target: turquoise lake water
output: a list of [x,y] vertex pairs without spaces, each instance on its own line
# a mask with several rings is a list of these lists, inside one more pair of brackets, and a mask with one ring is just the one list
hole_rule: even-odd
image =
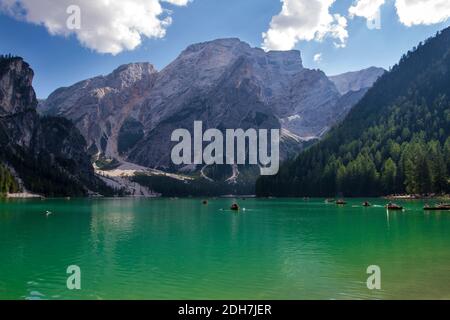
[[[383,207],[387,201],[372,198],[373,208],[361,208],[362,199],[353,199],[344,207],[324,203],[324,199],[257,199],[237,200],[243,209],[238,213],[228,210],[234,199],[210,199],[208,205],[203,205],[201,199],[88,199],[56,200],[44,200],[0,201],[0,299],[402,299],[450,299],[450,212],[423,212],[423,201],[400,202],[407,209],[403,212],[388,212]],[[366,285],[367,276],[366,270],[369,265],[378,265],[381,269],[381,290],[369,290]],[[75,264],[81,268],[81,290],[68,291],[66,268]]]

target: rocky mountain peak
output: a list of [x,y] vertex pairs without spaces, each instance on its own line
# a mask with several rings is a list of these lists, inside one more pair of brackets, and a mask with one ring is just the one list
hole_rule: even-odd
[[37,105],[37,101],[35,93],[33,89],[32,84],[34,73],[27,63],[20,58],[2,58],[0,64],[0,115],[10,115],[22,112],[29,109],[35,109]]
[[120,66],[107,76],[105,77],[108,79],[107,82],[111,87],[118,88],[123,88],[128,87],[141,80],[150,78],[151,77],[158,73],[158,72],[152,64],[148,63],[131,63],[124,65]]
[[285,69],[290,70],[299,70],[303,69],[302,59],[300,51],[296,50],[292,50],[288,51],[271,51],[267,52],[267,56],[270,64],[275,64],[280,66]]
[[350,92],[356,92],[366,88],[370,88],[374,84],[376,80],[384,74],[386,70],[382,68],[373,67],[369,67],[369,68],[358,71],[353,72],[349,72],[334,76],[329,77],[330,79],[335,85],[341,95],[344,95]]
[[190,45],[184,50],[182,54],[185,53],[194,52],[198,52],[205,49],[205,48],[220,47],[220,46],[226,48],[230,49],[238,47],[246,48],[250,48],[250,45],[245,42],[242,41],[238,38],[219,38],[221,39],[216,39],[214,40],[197,43]]
[[[266,52],[260,48],[253,48],[248,44],[236,38],[226,38],[191,45],[185,50],[171,63],[160,72],[150,97],[146,102],[146,107],[140,117],[149,128],[153,128],[155,123],[164,119],[181,110],[186,102],[194,96],[208,95],[220,83],[229,79],[232,74],[236,84],[244,83],[248,80],[260,89],[262,99],[266,102],[276,99],[280,101],[282,97],[288,95],[294,77],[304,71],[300,51],[272,51]],[[152,116],[147,115],[148,110],[152,110]],[[330,87],[334,87],[331,82]]]
[[[61,115],[75,105],[98,105],[104,98],[112,95],[119,94],[126,100],[132,93],[125,93],[126,90],[138,90],[141,95],[152,87],[154,80],[158,75],[158,72],[152,64],[146,63],[133,63],[122,65],[117,68],[109,74],[105,76],[99,76],[81,81],[67,88],[59,88],[54,92],[44,101],[40,102],[39,110],[41,113],[53,115]],[[83,113],[83,110],[78,111]]]
[[211,76],[215,77],[219,75],[223,68],[229,65],[239,57],[245,55],[251,55],[252,48],[246,43],[234,38],[227,39],[221,39],[189,45],[174,61],[160,72],[164,75],[174,72],[174,68],[179,73],[184,74],[184,71],[193,75],[189,78],[198,78],[194,80],[201,80]]
[[237,38],[224,38],[195,44],[191,45],[181,53],[177,60],[192,60],[194,57],[199,60],[211,60],[216,62],[219,61],[224,63],[228,63],[232,60],[244,56],[253,58],[260,64],[268,64],[273,66],[277,66],[282,69],[299,71],[303,68],[301,54],[299,50],[279,51],[270,51],[266,52],[260,48],[253,48],[247,43]]

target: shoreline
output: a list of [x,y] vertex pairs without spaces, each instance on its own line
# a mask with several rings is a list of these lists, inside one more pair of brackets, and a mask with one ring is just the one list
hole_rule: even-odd
[[32,199],[41,198],[45,198],[44,196],[27,192],[22,192],[20,193],[7,193],[6,196],[7,199]]
[[[305,200],[318,199],[328,199],[325,197],[258,197],[254,195],[232,195],[210,196],[169,196],[147,195],[129,195],[113,197],[115,196],[84,196],[74,197],[70,196],[52,197],[48,197],[41,195],[28,192],[21,192],[19,193],[8,193],[3,195],[3,199],[63,199],[67,200],[74,199],[172,199],[170,200],[179,199],[262,199],[260,200],[267,199],[297,199],[305,201]],[[344,199],[376,199],[413,201],[416,200],[429,200],[450,201],[450,195],[419,196],[415,195],[393,195],[391,196],[382,196],[376,197],[372,196],[368,197],[360,196],[362,197],[341,197]]]
[[382,198],[390,200],[433,200],[433,199],[449,201],[450,199],[450,195],[435,195],[437,194],[429,195],[420,195],[407,194],[403,195],[390,195],[382,197]]

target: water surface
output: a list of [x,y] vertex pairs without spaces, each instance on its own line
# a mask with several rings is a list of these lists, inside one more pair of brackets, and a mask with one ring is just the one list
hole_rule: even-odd
[[[233,199],[211,199],[206,207],[200,199],[97,199],[5,201],[0,202],[0,299],[397,299],[401,298],[450,299],[450,212],[423,212],[423,202],[404,202],[406,212],[387,212],[382,206],[387,202],[380,199],[371,201],[376,207],[361,208],[361,199],[351,200],[346,207],[338,207],[321,199],[306,201],[295,199],[257,199],[237,200],[245,210],[238,214],[228,210]],[[371,265],[379,265],[382,271],[382,290],[368,291],[366,268]],[[69,291],[66,286],[68,265],[78,265],[82,272],[81,291]]]

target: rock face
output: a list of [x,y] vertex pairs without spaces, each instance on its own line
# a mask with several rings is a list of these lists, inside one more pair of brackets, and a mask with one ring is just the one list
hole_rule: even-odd
[[[227,110],[220,106],[214,106],[208,110],[213,116],[236,111],[239,117],[231,120],[240,122],[242,115],[241,111],[251,110],[258,103],[271,109],[265,111],[257,106],[258,110],[271,112],[273,116],[286,122],[286,127],[299,136],[320,135],[320,125],[312,124],[311,112],[321,112],[325,117],[332,114],[331,110],[339,95],[334,86],[322,72],[304,69],[299,51],[274,52],[266,52],[258,48],[252,48],[247,44],[236,39],[222,39],[215,41],[192,45],[185,50],[174,62],[160,72],[155,86],[140,115],[145,127],[152,129],[166,119],[185,108],[187,102],[200,97],[209,100],[214,99],[216,104],[227,99],[235,99],[232,109]],[[227,96],[236,94],[235,90],[240,92],[245,101],[241,102],[235,97]],[[231,128],[235,127],[232,122],[223,124]],[[254,100],[250,105],[249,97]]]
[[381,68],[371,67],[370,68],[364,69],[360,71],[346,73],[330,77],[330,79],[336,86],[336,87],[342,96],[350,92],[357,92],[363,89],[367,89],[371,87],[375,82],[379,78],[387,71]]
[[336,124],[342,121],[356,104],[361,100],[370,88],[369,87],[367,88],[363,88],[357,91],[350,91],[341,96],[336,105],[337,114],[336,115],[335,119],[333,120],[333,124]]
[[339,75],[328,77],[335,85],[338,90],[342,95],[336,104],[336,108],[337,114],[333,122],[335,124],[343,120],[351,110],[364,96],[367,92],[374,84],[374,83],[387,71],[381,68],[372,67],[354,72],[350,72]]
[[1,57],[0,72],[1,77],[0,80],[0,116],[6,116],[12,114],[16,114],[35,109],[37,105],[37,101],[33,90],[29,90],[31,87],[34,74],[29,68],[29,66],[20,59],[8,58]]
[[92,191],[101,189],[105,186],[95,177],[93,169],[86,151],[86,144],[84,138],[72,123],[66,119],[49,117],[40,118],[36,111],[38,103],[32,86],[33,72],[28,65],[20,58],[10,58],[0,57],[0,161],[13,168],[28,190],[47,195],[82,195]]
[[[342,95],[331,80],[321,71],[303,68],[300,51],[266,52],[258,48],[253,48],[238,39],[221,39],[213,41],[191,45],[181,53],[179,57],[158,73],[151,65],[143,63],[123,66],[107,76],[86,80],[67,88],[57,89],[39,108],[44,114],[61,116],[72,120],[86,138],[90,151],[111,158],[127,161],[154,168],[179,170],[171,165],[170,152],[174,144],[170,142],[171,133],[177,128],[186,128],[192,132],[194,121],[203,121],[204,129],[217,128],[222,130],[240,128],[281,128],[283,135],[281,150],[283,158],[302,149],[302,141],[318,138],[349,110],[354,100],[350,98],[342,100]],[[355,82],[364,85],[371,81],[361,80]]]
[[68,88],[61,88],[52,93],[46,101],[40,104],[39,111],[45,115],[62,116],[73,121],[83,134],[87,141],[90,154],[101,153],[111,157],[118,156],[117,143],[119,131],[127,119],[133,119],[137,116],[138,108],[146,97],[156,78],[157,73],[153,66],[147,63],[135,63],[119,67],[107,76],[101,76],[80,82]]

